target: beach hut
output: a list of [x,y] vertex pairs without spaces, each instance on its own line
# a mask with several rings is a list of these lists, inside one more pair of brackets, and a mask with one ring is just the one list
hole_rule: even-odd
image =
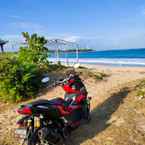
[[55,48],[56,54],[56,61],[58,62],[62,61],[60,59],[59,53],[60,51],[64,53],[65,53],[65,61],[66,65],[69,65],[69,62],[68,53],[70,49],[67,48],[74,46],[72,47],[75,48],[76,52],[76,62],[74,63],[79,63],[79,45],[76,43],[60,39],[51,39],[47,41],[47,45],[52,46]]
[[4,45],[9,42],[1,39],[0,40],[0,47],[2,54],[4,51]]

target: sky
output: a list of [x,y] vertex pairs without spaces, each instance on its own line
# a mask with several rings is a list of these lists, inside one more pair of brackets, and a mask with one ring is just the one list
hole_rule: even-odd
[[145,0],[0,0],[0,38],[3,39],[17,40],[21,38],[21,32],[26,31],[30,33],[37,33],[44,36],[48,38],[61,38],[70,41],[83,43],[89,47],[93,47],[96,49],[102,49],[125,48],[145,48]]

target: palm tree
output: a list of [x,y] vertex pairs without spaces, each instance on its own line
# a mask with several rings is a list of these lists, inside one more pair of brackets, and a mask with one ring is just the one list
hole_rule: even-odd
[[4,51],[4,45],[9,42],[1,39],[0,40],[0,47],[2,54]]
[[[20,52],[21,55],[19,56],[23,59],[24,59],[28,60],[27,59],[31,62],[39,64],[41,63],[41,64],[47,61],[48,57],[48,52],[49,52],[47,47],[45,47],[45,46],[47,42],[47,41],[43,36],[39,36],[36,34],[35,33],[31,35],[27,32],[23,32],[22,34],[25,40],[24,44],[23,42],[24,46],[21,47],[19,52]],[[24,58],[24,50],[27,53],[25,53],[26,55]],[[31,57],[26,56],[28,55]]]

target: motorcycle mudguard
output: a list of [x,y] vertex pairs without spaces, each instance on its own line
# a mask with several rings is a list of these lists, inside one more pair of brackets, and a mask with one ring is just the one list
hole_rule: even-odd
[[31,116],[23,116],[25,117],[21,117],[21,118],[17,120],[17,125],[25,127],[27,122],[30,117]]

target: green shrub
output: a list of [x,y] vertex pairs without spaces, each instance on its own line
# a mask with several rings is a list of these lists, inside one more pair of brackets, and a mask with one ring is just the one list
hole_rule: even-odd
[[35,96],[38,92],[41,87],[41,81],[43,74],[47,71],[49,63],[48,62],[48,49],[44,46],[47,42],[44,37],[40,37],[36,34],[32,34],[31,36],[27,33],[23,33],[24,38],[26,39],[27,45],[28,46],[22,47],[21,47],[19,52],[14,54],[14,53],[8,54],[10,53],[6,53],[0,54],[0,99],[6,101],[20,101],[20,100]]
[[23,63],[27,62],[28,63],[32,63],[40,65],[43,65],[44,63],[48,63],[48,52],[49,52],[47,48],[45,46],[47,42],[47,40],[43,37],[41,37],[36,34],[29,35],[27,32],[24,32],[22,33],[24,38],[25,38],[27,45],[24,47],[20,47],[19,53],[18,56],[19,58],[18,59]]
[[96,80],[102,80],[109,75],[106,74],[101,72],[97,72],[95,75],[94,73]]
[[79,67],[77,70],[78,74],[79,74],[85,78],[89,78],[88,77],[92,78],[96,80],[102,80],[106,77],[108,76],[108,75],[102,72],[100,72],[92,71],[87,68],[83,67]]
[[137,93],[138,96],[145,96],[145,80],[142,80],[138,86],[136,87],[138,88]]
[[42,75],[39,73],[41,72],[39,67],[37,65],[33,64],[25,63],[26,64],[21,64],[19,61],[11,59],[3,59],[0,64],[0,73],[1,71],[0,80],[0,97],[2,100],[11,101],[20,101],[20,100],[28,98],[28,97],[36,95],[36,94],[41,86],[41,81]]

